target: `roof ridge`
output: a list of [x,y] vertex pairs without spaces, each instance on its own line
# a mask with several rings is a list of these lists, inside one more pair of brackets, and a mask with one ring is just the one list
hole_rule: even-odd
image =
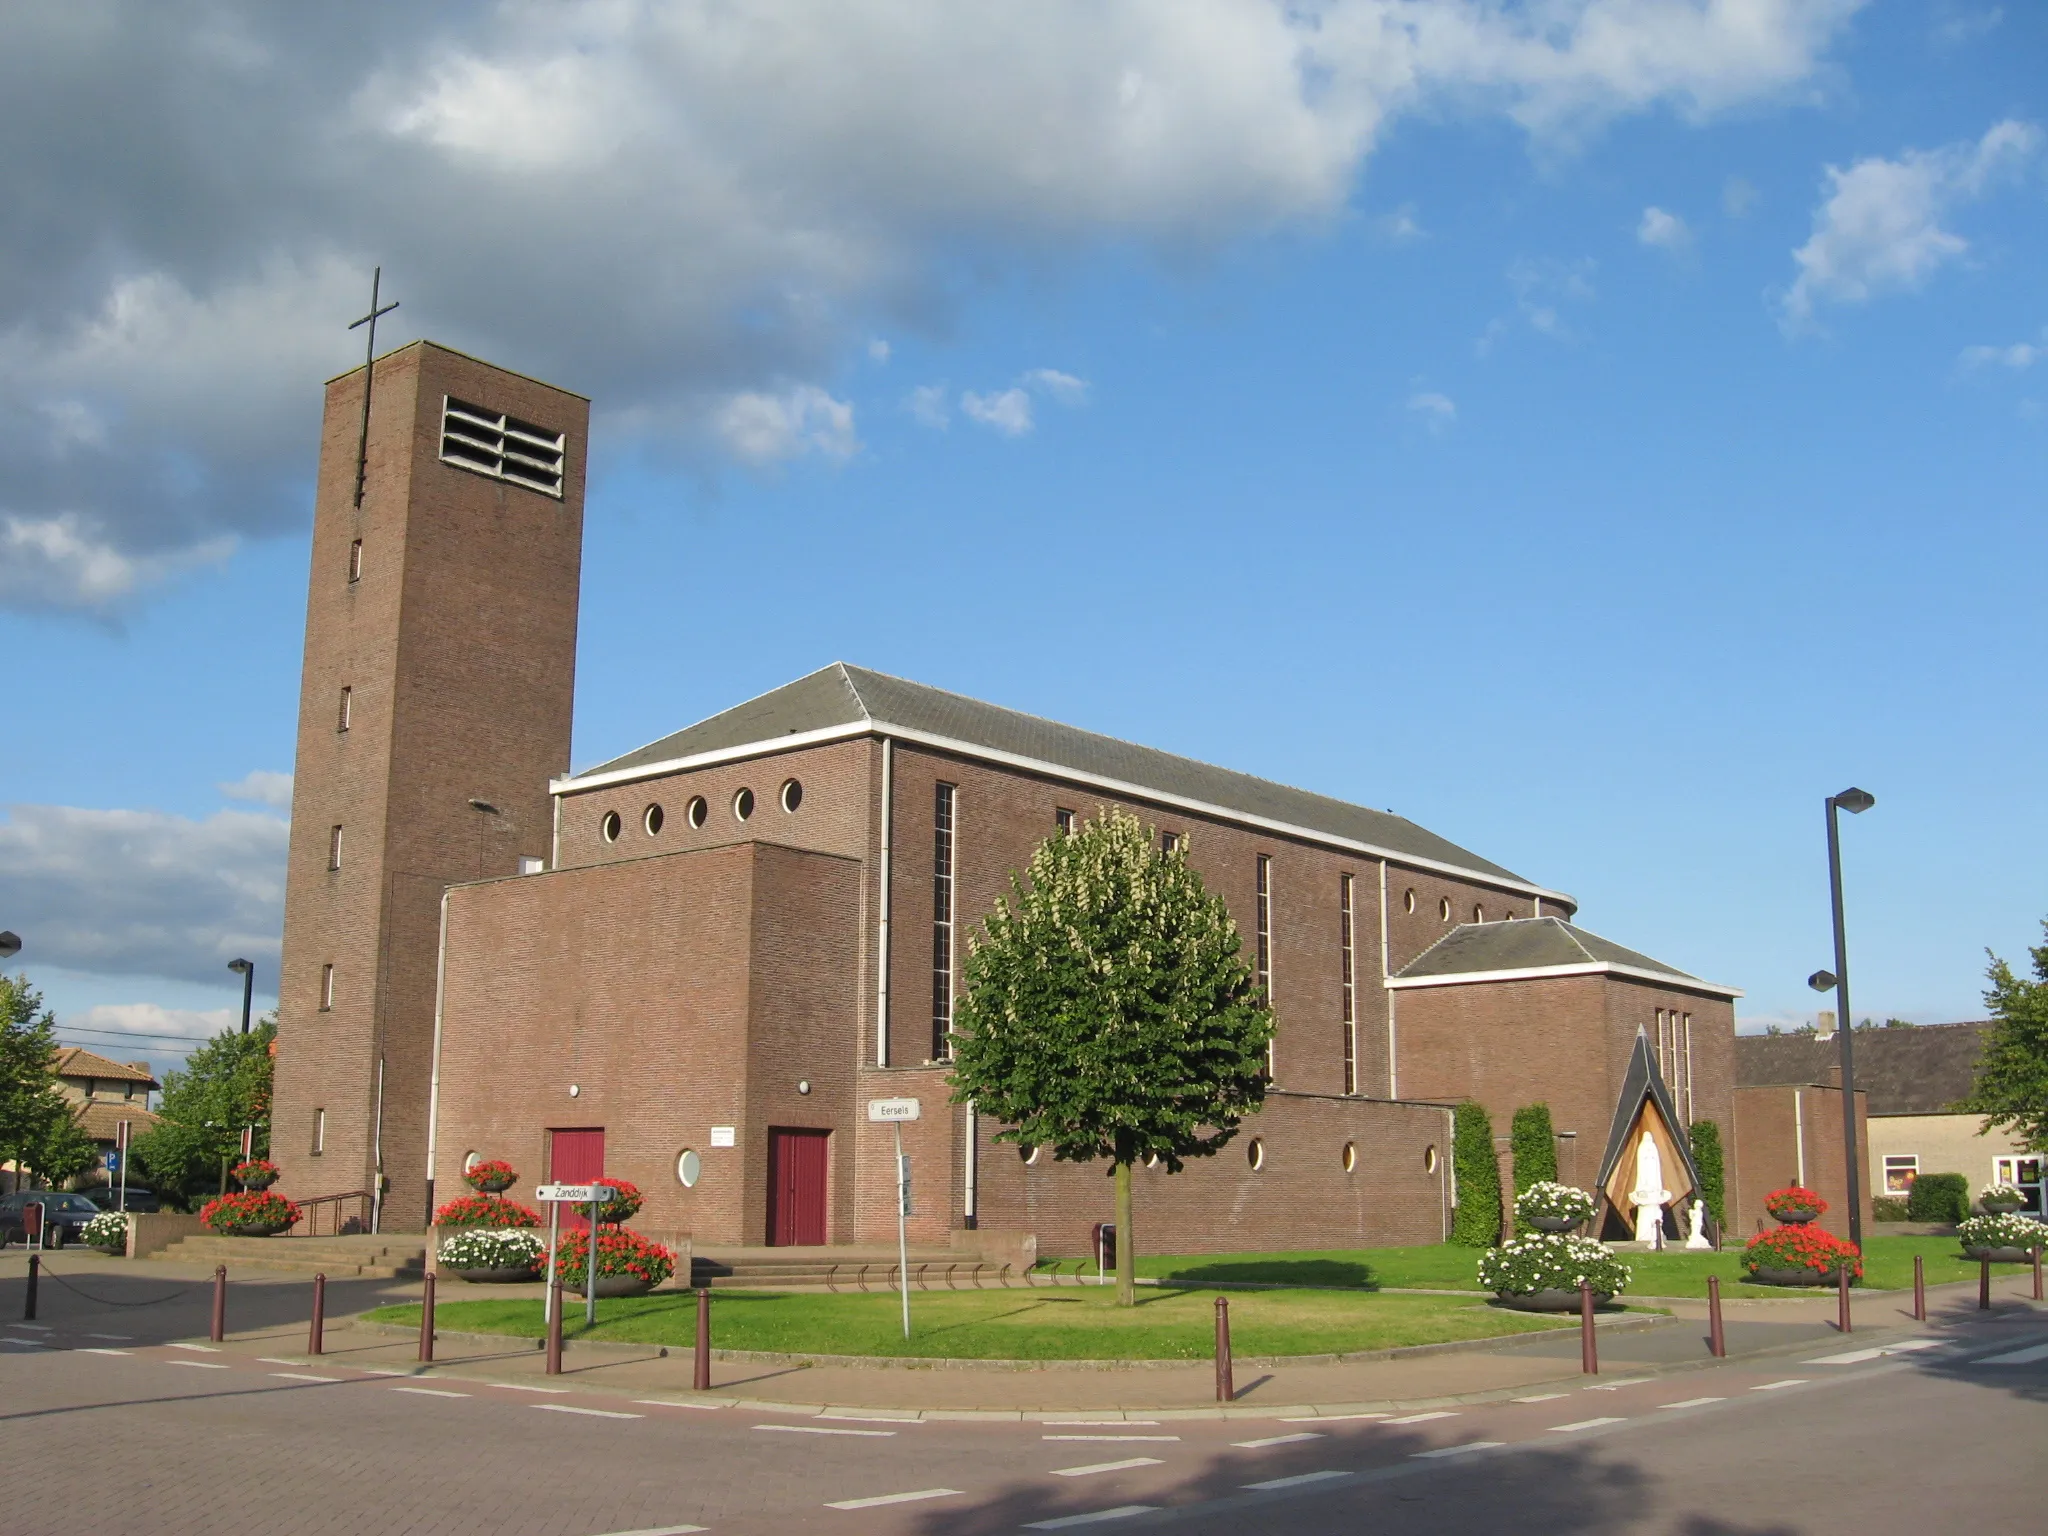
[[1601,961],[1602,957],[1595,955],[1580,935],[1579,929],[1564,919],[1555,919],[1564,931],[1567,937],[1588,961],[1597,962]]
[[862,695],[853,675],[854,670],[866,671],[878,676],[886,676],[886,674],[873,673],[873,669],[856,668],[843,661],[834,661],[829,669],[835,669],[852,697],[858,712],[872,724],[875,719],[874,712]]

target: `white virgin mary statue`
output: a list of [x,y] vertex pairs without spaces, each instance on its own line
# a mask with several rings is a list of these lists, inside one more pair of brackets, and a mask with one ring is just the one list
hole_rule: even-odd
[[1672,1195],[1664,1186],[1660,1152],[1653,1137],[1646,1128],[1641,1134],[1636,1155],[1636,1181],[1630,1199],[1635,1209],[1635,1237],[1657,1249],[1663,1246],[1663,1210]]

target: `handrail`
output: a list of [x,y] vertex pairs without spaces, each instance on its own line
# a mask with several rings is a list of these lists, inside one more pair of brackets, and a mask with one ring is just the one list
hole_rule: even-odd
[[[371,1228],[372,1196],[369,1190],[358,1190],[294,1201],[300,1211],[300,1220],[288,1229],[287,1236],[319,1236],[321,1209],[327,1209],[329,1235],[366,1232]],[[344,1219],[342,1212],[343,1203],[357,1202],[356,1213]]]

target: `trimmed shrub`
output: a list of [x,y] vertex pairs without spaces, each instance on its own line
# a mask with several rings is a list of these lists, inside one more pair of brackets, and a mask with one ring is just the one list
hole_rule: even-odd
[[[1517,1108],[1511,1123],[1511,1163],[1513,1183],[1517,1195],[1539,1183],[1555,1183],[1558,1173],[1553,1122],[1546,1102],[1540,1102]],[[1518,1231],[1523,1229],[1518,1220]]]
[[1907,1199],[1895,1196],[1879,1196],[1872,1199],[1872,1211],[1874,1220],[1881,1222],[1903,1222],[1909,1220]]
[[1484,1107],[1469,1099],[1457,1106],[1454,1114],[1453,1167],[1457,1183],[1457,1203],[1454,1209],[1451,1242],[1468,1247],[1491,1248],[1500,1240],[1502,1195],[1490,1119]]
[[1726,1193],[1725,1158],[1720,1130],[1717,1123],[1710,1120],[1692,1122],[1688,1130],[1689,1147],[1701,1181],[1701,1194],[1717,1232],[1726,1231]]
[[1921,1173],[1915,1178],[1907,1199],[1908,1219],[1917,1222],[1949,1224],[1959,1223],[1969,1217],[1971,1196],[1969,1182],[1961,1173]]

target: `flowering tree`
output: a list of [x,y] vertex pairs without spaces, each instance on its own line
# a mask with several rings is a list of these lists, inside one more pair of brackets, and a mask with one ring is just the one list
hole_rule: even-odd
[[1242,1118],[1262,1105],[1272,1020],[1222,900],[1209,893],[1182,853],[1160,852],[1156,838],[1129,815],[1113,811],[1045,841],[973,941],[954,1029],[954,1102],[971,1101],[1007,1126],[996,1139],[1049,1148],[1060,1161],[1110,1160],[1115,1183],[1118,1301],[1135,1305],[1131,1168],[1155,1156],[1168,1173],[1179,1172],[1187,1158],[1211,1156],[1234,1137]]

